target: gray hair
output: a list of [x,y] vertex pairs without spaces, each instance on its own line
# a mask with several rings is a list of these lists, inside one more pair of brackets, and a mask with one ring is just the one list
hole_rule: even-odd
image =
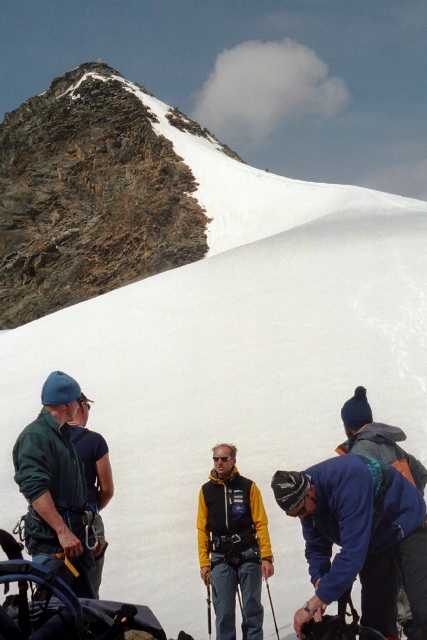
[[211,449],[214,454],[216,449],[222,447],[226,447],[230,449],[230,452],[231,458],[236,459],[237,453],[237,448],[235,445],[227,443],[221,443],[216,445]]

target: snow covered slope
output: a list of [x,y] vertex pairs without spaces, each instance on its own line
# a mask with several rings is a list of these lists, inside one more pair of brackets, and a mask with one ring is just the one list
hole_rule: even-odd
[[[18,434],[39,412],[41,385],[50,371],[60,368],[77,378],[94,403],[89,427],[103,432],[109,442],[117,492],[104,516],[109,542],[101,597],[149,605],[172,639],[182,628],[198,640],[207,639],[205,590],[198,571],[195,524],[198,489],[209,475],[212,445],[223,440],[237,444],[239,470],[256,481],[264,495],[276,563],[276,574],[269,582],[282,640],[293,639],[292,614],[311,594],[298,522],[284,516],[275,503],[269,483],[276,468],[299,469],[334,455],[334,448],[344,437],[339,410],[360,383],[366,386],[375,419],[401,426],[408,435],[407,448],[427,464],[427,291],[427,216],[409,209],[397,215],[324,216],[314,222],[115,291],[0,335],[2,439],[0,481],[3,528],[11,529],[26,506],[13,481],[11,449]],[[268,600],[264,591],[266,639],[276,637]]]
[[[212,138],[204,138],[174,127],[165,116],[171,111],[170,107],[156,98],[144,92],[136,85],[119,76],[111,76],[114,80],[122,83],[125,89],[138,97],[157,117],[159,123],[152,123],[156,132],[172,141],[175,151],[192,170],[199,187],[194,195],[211,220],[208,229],[209,256],[270,236],[331,214],[366,216],[374,212],[389,215],[398,215],[405,212],[420,211],[427,213],[427,203],[411,199],[353,186],[323,184],[292,180],[250,167],[225,155],[220,144]],[[109,78],[95,73],[88,73],[68,92],[74,99],[78,99],[78,87],[89,76],[108,83]]]

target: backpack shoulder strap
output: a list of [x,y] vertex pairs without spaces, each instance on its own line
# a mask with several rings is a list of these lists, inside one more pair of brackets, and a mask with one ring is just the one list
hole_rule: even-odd
[[71,438],[71,442],[75,445],[86,435],[89,433],[89,430],[85,428],[83,431],[78,434],[75,438]]
[[41,565],[24,560],[9,560],[0,563],[0,584],[23,581],[35,583],[41,585],[62,601],[72,618],[75,631],[79,640],[87,640],[87,630],[84,624],[81,604],[77,596],[67,585],[63,580]]

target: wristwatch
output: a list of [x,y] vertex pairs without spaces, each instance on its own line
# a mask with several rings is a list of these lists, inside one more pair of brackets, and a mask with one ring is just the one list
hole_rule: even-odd
[[267,561],[271,563],[275,562],[274,561],[274,560],[273,556],[268,556],[270,557],[263,557],[262,559],[263,561]]
[[316,613],[317,609],[310,609],[308,605],[308,603],[309,605],[308,600],[303,607],[303,609],[305,612],[311,614],[309,615],[314,615]]

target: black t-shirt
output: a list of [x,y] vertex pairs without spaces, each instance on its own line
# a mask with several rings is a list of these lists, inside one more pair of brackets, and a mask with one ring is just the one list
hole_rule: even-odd
[[[98,505],[98,500],[96,481],[96,462],[102,458],[105,454],[109,452],[108,446],[106,441],[102,435],[98,433],[82,427],[73,425],[71,428],[73,432],[71,437],[71,441],[74,445],[84,464],[85,474],[87,485],[87,500],[88,504]],[[84,435],[79,435],[83,433],[84,431]]]

